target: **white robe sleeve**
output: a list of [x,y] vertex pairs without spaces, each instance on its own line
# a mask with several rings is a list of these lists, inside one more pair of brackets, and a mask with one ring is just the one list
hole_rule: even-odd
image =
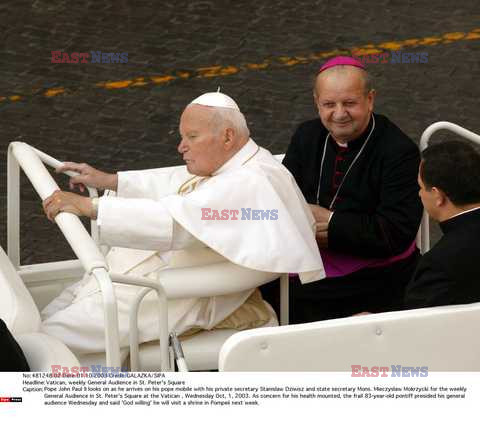
[[114,247],[125,247],[145,250],[164,251],[184,249],[196,244],[198,240],[173,219],[167,209],[163,206],[162,202],[143,199],[109,198],[100,198],[98,220],[100,227],[100,235],[101,243]]
[[104,197],[100,198],[97,222],[99,226],[101,243],[108,245],[146,250],[165,251],[187,248],[197,242],[196,238],[176,222],[164,206],[161,200],[164,196],[175,193],[178,188],[178,183],[183,181],[185,177],[185,169],[175,167],[154,170],[118,172],[118,182],[117,197]]
[[172,248],[173,228],[173,219],[161,202],[145,199],[140,199],[101,197],[99,203],[98,219],[101,243],[113,246],[160,251],[168,251]]
[[137,171],[132,171],[118,172],[118,177],[117,196],[127,198],[144,198],[158,200],[168,195],[176,193],[180,184],[191,176],[184,167],[172,167],[166,168]]

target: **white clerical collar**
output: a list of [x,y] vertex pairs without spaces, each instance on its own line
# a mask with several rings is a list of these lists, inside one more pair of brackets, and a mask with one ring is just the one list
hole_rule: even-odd
[[480,209],[480,206],[476,207],[475,207],[465,211],[463,211],[452,216],[447,220],[449,220],[456,217],[467,213],[472,211]]
[[246,144],[231,158],[211,175],[214,176],[238,167],[242,165],[252,158],[259,150],[259,146],[250,138]]

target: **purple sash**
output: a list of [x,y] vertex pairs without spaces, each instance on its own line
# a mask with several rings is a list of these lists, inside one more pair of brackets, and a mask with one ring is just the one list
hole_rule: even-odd
[[387,258],[372,258],[368,259],[356,256],[343,254],[329,249],[321,249],[320,252],[327,277],[333,277],[344,276],[364,268],[368,268],[385,266],[406,258],[414,252],[416,247],[416,243],[414,240],[407,250],[398,255]]

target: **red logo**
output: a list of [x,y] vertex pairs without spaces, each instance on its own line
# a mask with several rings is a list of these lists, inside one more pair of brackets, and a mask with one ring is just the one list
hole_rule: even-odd
[[22,402],[22,397],[0,397],[0,402]]

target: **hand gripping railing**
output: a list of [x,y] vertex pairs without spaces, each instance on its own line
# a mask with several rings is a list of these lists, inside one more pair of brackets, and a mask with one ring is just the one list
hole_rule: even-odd
[[[8,152],[7,175],[8,173],[7,191],[8,254],[17,271],[20,266],[20,219],[20,195],[19,180],[21,167],[29,179],[42,201],[59,188],[41,161],[55,167],[61,166],[60,162],[22,142],[13,142],[9,144]],[[55,217],[55,221],[59,227],[87,273],[92,274],[96,279],[101,289],[104,305],[106,354],[106,363],[108,367],[120,367],[120,354],[117,309],[116,299],[112,283],[107,271],[108,267],[103,255],[76,215],[62,212]]]
[[[431,137],[434,133],[440,130],[447,130],[469,140],[480,144],[480,135],[477,134],[451,122],[441,121],[432,124],[426,128],[421,137],[420,142],[420,150],[422,151],[426,148]],[[428,251],[430,248],[429,225],[429,219],[428,214],[424,210],[421,226],[421,245],[422,253]]]

